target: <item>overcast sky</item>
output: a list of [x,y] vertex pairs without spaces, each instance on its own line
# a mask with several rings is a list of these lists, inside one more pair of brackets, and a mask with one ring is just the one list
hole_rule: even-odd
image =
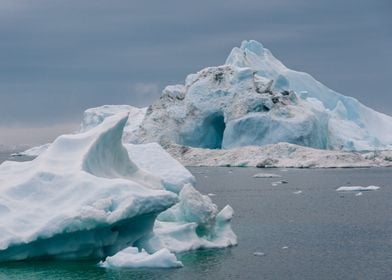
[[176,0],[155,1],[79,0],[0,0],[0,144],[37,144],[49,141],[59,133],[77,130],[84,109],[106,104],[129,104],[139,106],[148,105],[156,99],[165,85],[183,82],[187,74],[197,71],[204,67],[223,64],[230,50],[246,39],[258,40],[289,68],[307,72],[334,90],[355,97],[365,104],[392,116],[392,92],[390,84],[392,71],[392,0],[382,0],[276,0],[272,1],[256,0],[200,0],[196,1]]

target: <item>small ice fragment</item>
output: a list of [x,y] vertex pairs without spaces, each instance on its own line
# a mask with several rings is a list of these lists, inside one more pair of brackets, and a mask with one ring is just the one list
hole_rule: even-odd
[[295,194],[301,194],[303,192],[300,190],[293,192]]
[[342,186],[336,189],[336,191],[368,191],[380,190],[379,189],[381,188],[377,186],[370,186],[366,187],[360,186]]
[[289,248],[288,246],[284,246],[283,245],[282,250],[285,250]]
[[280,184],[286,184],[289,182],[285,180],[279,180],[281,181],[272,182],[272,186],[276,186]]
[[206,176],[205,174],[204,178],[208,178],[207,174]]
[[213,193],[208,193],[208,196],[212,197],[217,195]]
[[138,248],[132,247],[128,247],[117,253],[113,256],[107,257],[105,261],[101,261],[98,265],[105,268],[166,268],[181,267],[183,266],[182,262],[177,260],[176,256],[168,250],[169,249],[164,248],[152,254],[148,254],[144,249],[139,253]]
[[254,252],[253,255],[256,256],[265,256],[265,253],[261,252]]
[[253,174],[253,178],[276,178],[281,177],[280,175],[271,173],[258,173],[254,175]]
[[360,196],[364,193],[361,192],[357,192],[359,193],[355,194],[355,196]]

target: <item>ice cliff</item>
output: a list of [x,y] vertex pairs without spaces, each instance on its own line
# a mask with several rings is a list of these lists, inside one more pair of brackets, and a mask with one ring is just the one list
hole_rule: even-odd
[[[0,165],[0,261],[19,260],[50,257],[65,259],[115,257],[108,259],[104,266],[110,266],[123,263],[130,267],[145,266],[160,266],[180,266],[172,252],[182,251],[186,242],[191,243],[188,249],[225,247],[236,244],[236,237],[230,227],[232,214],[229,205],[220,212],[209,198],[202,195],[192,187],[195,178],[157,144],[145,144],[140,147],[133,145],[123,146],[122,141],[123,130],[128,120],[128,114],[121,113],[104,119],[96,126],[78,134],[60,136],[35,159],[28,162],[5,162]],[[193,230],[192,239],[183,238],[190,235]],[[124,256],[129,258],[122,261]],[[165,242],[169,238],[171,242]],[[138,253],[142,249],[147,249]]]
[[253,145],[263,145],[284,142],[320,149],[349,150],[364,150],[387,149],[392,147],[392,117],[375,111],[365,106],[353,98],[342,95],[330,89],[316,80],[308,74],[291,70],[286,67],[257,41],[243,41],[240,47],[232,50],[223,66],[209,67],[187,77],[184,85],[169,86],[164,89],[160,99],[148,108],[143,121],[130,119],[132,128],[124,140],[128,142],[137,143],[160,142],[161,144],[170,142],[195,147],[217,149],[225,149]]

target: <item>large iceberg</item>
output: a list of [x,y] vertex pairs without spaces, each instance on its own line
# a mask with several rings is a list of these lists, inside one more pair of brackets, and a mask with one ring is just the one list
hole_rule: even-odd
[[364,150],[387,149],[392,147],[392,117],[375,111],[363,105],[355,99],[340,94],[326,87],[308,74],[291,70],[286,67],[257,41],[243,41],[240,47],[232,50],[224,65],[215,67],[209,67],[187,77],[184,85],[167,86],[159,100],[149,107],[139,127],[126,140],[135,143],[158,142],[163,144],[172,142],[188,146],[216,149],[225,149],[245,146],[273,144],[283,142],[320,149],[351,150]]
[[[159,100],[147,108],[138,108],[126,105],[107,105],[87,110],[84,115],[80,131],[86,131],[98,125],[107,117],[123,112],[128,112],[130,116],[124,130],[123,141],[130,155],[145,150],[132,144],[156,145],[150,149],[157,149],[156,142],[163,146],[169,153],[183,164],[213,166],[220,165],[243,166],[298,167],[339,167],[392,166],[392,117],[372,110],[353,98],[342,95],[326,87],[308,74],[288,69],[257,41],[243,41],[241,46],[232,50],[224,65],[205,68],[195,74],[188,75],[184,85],[172,85],[165,88]],[[49,146],[42,146],[26,151],[22,155],[38,155]],[[153,157],[154,153],[146,157],[136,157],[141,159]],[[166,173],[167,177],[174,178],[172,174]]]
[[[212,207],[214,211],[210,215],[211,228],[205,228],[203,215],[200,221],[188,218],[174,218],[173,222],[177,225],[193,227],[197,239],[212,248],[235,245],[236,237],[230,227],[231,216],[225,215],[226,219],[221,219],[229,206],[218,212],[215,205],[191,187],[195,178],[183,167],[158,146],[150,144],[141,147],[128,147],[135,161],[130,158],[127,150],[122,144],[123,130],[129,115],[122,113],[106,118],[98,125],[82,133],[60,136],[35,159],[28,162],[5,162],[0,165],[0,261],[18,260],[49,257],[67,259],[116,257],[105,262],[110,263],[122,256],[129,255],[130,259],[120,263],[131,264],[134,260],[141,261],[141,266],[157,258],[164,264],[180,264],[173,260],[173,255],[164,250],[177,251],[163,246],[154,248],[148,245],[148,253],[132,254],[135,246],[142,250],[142,244],[149,244],[152,236],[160,236],[161,223],[157,219],[158,215],[169,215],[179,207],[184,211],[197,215],[201,215]],[[186,208],[193,205],[190,198],[181,193],[190,188],[205,201],[202,207],[196,211]],[[153,154],[152,158],[143,158]],[[169,230],[172,225],[165,225]],[[177,235],[173,239],[182,238]],[[121,250],[124,254],[117,255]],[[200,228],[207,229],[200,232]],[[144,154],[140,149],[146,150]]]

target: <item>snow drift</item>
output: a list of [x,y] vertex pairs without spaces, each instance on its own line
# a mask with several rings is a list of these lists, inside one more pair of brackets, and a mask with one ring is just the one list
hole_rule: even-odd
[[[146,155],[134,147],[136,161],[131,160],[126,149],[122,144],[123,129],[129,119],[127,114],[119,114],[104,119],[99,125],[83,133],[60,136],[37,158],[29,162],[4,162],[0,167],[0,261],[18,260],[50,257],[66,259],[73,258],[102,258],[114,255],[127,247],[132,246],[154,234],[157,216],[174,207],[179,203],[183,205],[188,200],[181,195],[182,185],[194,183],[194,177],[162,149],[150,144],[144,146],[145,151],[153,147],[147,154],[156,154],[152,159],[140,159]],[[222,243],[215,244],[211,231],[216,236],[216,227],[208,231],[195,233],[199,240],[211,240],[210,247],[222,247]],[[231,239],[227,244],[233,246],[236,242],[236,238],[230,227],[230,218],[225,220],[226,225],[220,233]],[[210,215],[212,223],[220,223],[222,212],[215,212]],[[185,226],[191,222],[185,219],[174,221]],[[209,207],[217,208],[211,201],[206,199]],[[165,256],[172,259],[172,255],[159,253],[158,256]],[[154,255],[158,250],[149,249],[149,253]],[[149,161],[156,161],[155,165],[148,165]],[[140,168],[135,162],[139,162],[145,169]],[[198,223],[194,230],[198,230]],[[131,249],[124,251],[131,253]]]

